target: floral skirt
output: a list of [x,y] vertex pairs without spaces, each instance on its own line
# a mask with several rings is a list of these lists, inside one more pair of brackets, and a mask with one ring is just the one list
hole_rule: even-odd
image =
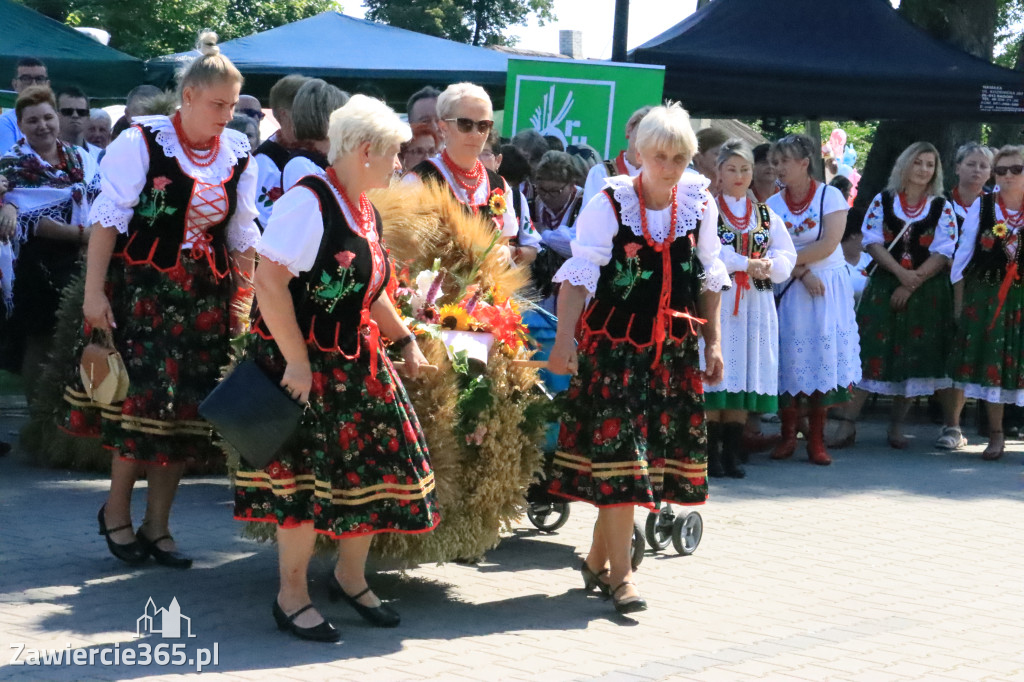
[[891,273],[879,269],[871,277],[865,289],[858,312],[857,323],[859,328],[863,378],[857,387],[868,392],[909,397],[933,394],[936,390],[951,387],[953,381],[949,378],[948,363],[953,334],[952,315],[952,288],[947,276],[941,273],[926,281],[910,298],[905,311],[895,312],[889,301],[899,282]]
[[[108,294],[117,328],[113,330],[115,345],[126,365],[130,383],[127,398],[118,405],[99,405],[87,399],[75,366],[63,396],[69,408],[61,427],[75,435],[94,435],[100,430],[103,446],[119,453],[122,458],[161,465],[193,459],[202,463],[224,455],[213,443],[211,426],[198,415],[198,406],[217,384],[230,358],[229,313],[233,287],[231,278],[216,279],[205,260],[195,260],[182,253],[181,264],[164,274],[150,265],[125,266],[121,260],[113,260],[108,275]],[[83,334],[81,346],[89,342]]]
[[639,349],[626,342],[614,342],[604,337],[585,336],[579,346],[579,373],[573,377],[568,391],[559,397],[562,407],[558,445],[553,462],[549,492],[568,498],[587,501],[598,506],[638,505],[653,509],[661,501],[692,505],[705,503],[707,496],[707,447],[703,390],[699,369],[697,337],[689,336],[682,342],[666,340],[658,367],[651,368],[656,353],[653,347]]
[[1001,311],[997,314],[999,285],[989,285],[968,276],[964,281],[963,310],[952,345],[950,372],[955,386],[963,390],[966,397],[980,399],[994,403],[1024,405],[1024,306],[1024,286],[1018,285],[1011,286]]
[[[435,481],[424,436],[406,391],[388,359],[381,353],[376,376],[371,375],[368,353],[352,361],[337,353],[324,353],[310,347],[309,352],[313,381],[309,404],[295,436],[285,447],[287,453],[260,471],[242,466],[235,474],[235,519],[268,522],[290,529],[310,522],[316,531],[335,539],[348,536],[379,533],[423,533],[434,529],[441,520],[435,493]],[[282,377],[286,363],[275,342],[252,334],[247,354],[274,378]]]

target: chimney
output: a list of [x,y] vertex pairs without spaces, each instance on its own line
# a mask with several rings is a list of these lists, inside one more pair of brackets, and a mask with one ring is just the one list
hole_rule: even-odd
[[583,59],[582,42],[582,31],[568,30],[559,30],[559,53],[573,59]]

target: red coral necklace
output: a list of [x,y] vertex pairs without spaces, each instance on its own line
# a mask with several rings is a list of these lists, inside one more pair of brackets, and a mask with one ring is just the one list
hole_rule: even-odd
[[372,227],[373,208],[365,193],[360,194],[358,207],[350,200],[333,167],[329,167],[326,172],[328,180],[338,192],[346,206],[358,223],[357,230],[364,238],[371,233]]
[[483,164],[478,158],[476,163],[471,171],[466,171],[457,165],[451,158],[446,150],[442,150],[442,162],[451,173],[457,184],[467,191],[470,197],[474,194],[481,184],[485,175]]
[[719,195],[717,202],[725,219],[732,225],[738,229],[742,230],[747,227],[753,210],[753,202],[747,197],[745,197],[745,211],[742,217],[737,216],[732,212],[724,195]]
[[898,196],[901,209],[908,220],[912,221],[918,217],[923,213],[926,206],[928,197],[926,193],[923,195],[919,203],[909,207],[907,204],[905,192],[899,192]]
[[636,177],[635,181],[635,189],[638,197],[641,220],[641,227],[643,236],[647,244],[658,252],[662,252],[666,246],[670,246],[675,239],[676,235],[677,215],[677,186],[673,186],[671,193],[671,200],[670,205],[671,211],[669,231],[665,239],[661,242],[655,242],[649,231],[647,218],[646,207],[642,186],[642,174]]
[[783,197],[790,214],[795,217],[806,212],[810,205],[816,192],[818,184],[816,180],[812,178],[807,195],[798,203],[794,204],[790,198],[791,192],[788,186],[783,192]]
[[180,112],[176,112],[171,120],[183,152],[190,162],[198,167],[208,167],[216,160],[220,147],[220,136],[214,136],[208,144],[202,145],[195,143],[188,138],[182,125]]
[[1010,226],[1018,229],[1024,226],[1024,204],[1018,211],[1011,213],[1007,208],[1003,198],[1002,193],[997,193],[997,202],[1003,214],[1005,222]]

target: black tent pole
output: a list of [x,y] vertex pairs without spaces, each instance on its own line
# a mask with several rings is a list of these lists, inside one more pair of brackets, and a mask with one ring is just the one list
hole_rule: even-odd
[[622,62],[627,61],[627,42],[629,7],[629,0],[616,0],[615,7],[612,52],[611,61]]

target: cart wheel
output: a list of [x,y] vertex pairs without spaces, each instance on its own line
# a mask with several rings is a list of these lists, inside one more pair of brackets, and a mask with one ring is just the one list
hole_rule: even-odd
[[645,538],[648,545],[656,552],[665,549],[671,542],[674,523],[676,516],[670,505],[665,504],[659,511],[649,513],[646,523],[645,532]]
[[569,517],[569,509],[568,502],[548,502],[542,503],[534,502],[528,504],[527,516],[531,523],[539,530],[551,533],[565,525]]
[[632,541],[632,554],[631,561],[632,569],[636,570],[644,558],[645,544],[643,532],[639,525],[634,522],[634,531]]
[[691,512],[684,516],[678,516],[675,520],[672,535],[672,542],[678,553],[685,556],[693,553],[699,545],[702,536],[703,526],[702,518],[698,512]]

